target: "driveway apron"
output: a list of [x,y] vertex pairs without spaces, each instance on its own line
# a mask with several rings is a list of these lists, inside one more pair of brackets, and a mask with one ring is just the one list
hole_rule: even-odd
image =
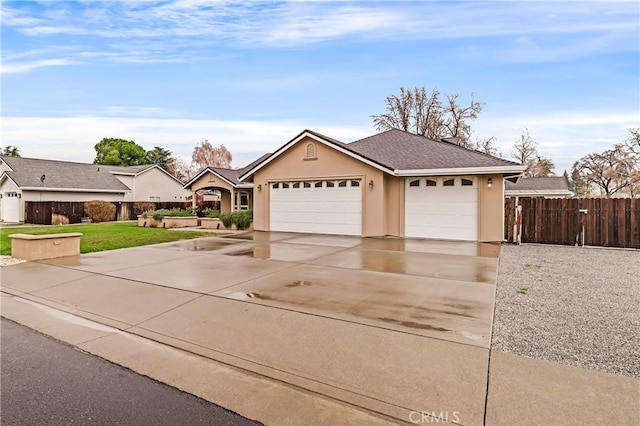
[[462,242],[392,239],[369,239],[336,236],[255,232],[236,238],[208,238],[17,265],[2,271],[2,292],[46,305],[309,390],[404,421],[411,421],[420,416],[434,416],[461,424],[480,424],[484,421],[489,355],[499,245]]

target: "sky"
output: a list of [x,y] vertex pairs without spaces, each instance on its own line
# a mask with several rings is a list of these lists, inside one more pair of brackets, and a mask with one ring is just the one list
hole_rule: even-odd
[[506,159],[525,126],[539,144],[539,154],[554,160],[558,174],[584,155],[609,149],[628,138],[627,128],[640,127],[640,4],[636,1],[314,1],[138,0],[119,1],[1,1],[1,146],[16,145],[24,157],[93,162],[95,144],[107,136],[132,140],[147,149],[160,145],[187,159],[195,146],[205,139],[216,145],[224,144],[233,154],[233,167],[242,167],[266,152],[272,152],[307,128],[346,142],[377,133],[370,116],[385,112],[385,97],[399,93],[399,87],[437,89],[444,94],[458,93],[463,103],[474,99],[484,103],[484,110],[472,124],[472,141],[492,137]]

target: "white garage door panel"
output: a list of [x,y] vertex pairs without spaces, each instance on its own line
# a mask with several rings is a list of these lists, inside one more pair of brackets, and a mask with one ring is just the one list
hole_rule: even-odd
[[2,201],[2,220],[6,222],[20,222],[20,217],[19,212],[20,200],[17,193],[12,192],[10,193],[4,193]]
[[414,187],[409,186],[409,182],[414,179],[407,180],[405,198],[405,235],[409,237],[416,237],[459,240],[477,240],[477,187],[473,186],[460,186],[461,178],[455,178],[455,186],[442,187],[442,179],[438,179],[438,187],[426,187],[422,178],[420,186]]
[[361,235],[362,230],[361,225],[362,212],[361,207],[361,186],[337,187],[329,188],[325,186],[318,188],[270,188],[270,229],[274,231],[320,233],[351,235]]

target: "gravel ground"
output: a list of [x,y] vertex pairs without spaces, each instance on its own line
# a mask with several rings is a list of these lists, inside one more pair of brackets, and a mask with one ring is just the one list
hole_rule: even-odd
[[9,256],[1,255],[0,258],[0,266],[8,266],[25,262],[25,260],[17,259],[13,258]]
[[493,349],[520,355],[640,378],[640,251],[562,246],[523,245],[504,245],[501,247],[492,342]]

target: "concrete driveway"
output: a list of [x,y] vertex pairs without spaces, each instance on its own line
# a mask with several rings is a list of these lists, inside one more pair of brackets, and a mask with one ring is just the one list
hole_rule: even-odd
[[461,424],[482,424],[486,397],[488,364],[499,245],[399,239],[366,239],[351,237],[257,232],[234,238],[208,238],[17,265],[2,270],[2,292],[52,307],[236,367],[404,421],[412,421],[432,415]]

